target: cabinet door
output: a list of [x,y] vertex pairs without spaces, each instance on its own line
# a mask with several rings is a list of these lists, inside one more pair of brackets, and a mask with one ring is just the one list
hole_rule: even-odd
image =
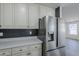
[[0,28],[1,26],[1,3],[0,5]]
[[47,15],[47,7],[45,6],[40,6],[40,17],[48,16]]
[[29,50],[30,50],[31,57],[32,56],[41,56],[42,54],[42,48],[41,44],[34,44],[36,45],[31,45]]
[[11,56],[11,49],[1,49],[0,52],[0,56]]
[[46,15],[49,16],[50,16],[51,12],[50,13],[50,8],[48,7],[46,7]]
[[31,56],[41,56],[42,54],[41,50],[40,49],[38,50],[31,50]]
[[35,4],[29,4],[29,28],[32,29],[38,29],[38,25],[39,13],[39,5]]
[[47,16],[52,16],[51,10],[52,9],[48,7],[46,8],[47,10]]
[[54,16],[54,14],[55,14],[53,9],[49,7],[44,6],[40,6],[40,17],[49,16]]
[[49,14],[48,12],[49,15],[54,17],[55,15],[55,10],[53,8],[49,8]]
[[12,27],[13,25],[13,18],[12,20],[13,16],[12,18],[13,14],[13,10],[12,7],[13,9],[13,4],[9,3],[2,3],[1,6],[1,24],[3,28]]
[[18,47],[12,48],[12,55],[15,55],[16,54],[25,52],[29,50],[29,47],[27,46],[22,46]]
[[15,14],[14,18],[15,22],[15,27],[20,28],[27,28],[28,26],[28,5],[26,4],[16,3],[18,4],[14,4],[14,16]]
[[22,53],[13,54],[12,56],[26,56],[26,53],[24,52]]

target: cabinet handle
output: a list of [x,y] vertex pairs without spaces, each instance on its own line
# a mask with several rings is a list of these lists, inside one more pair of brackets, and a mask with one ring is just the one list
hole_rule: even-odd
[[30,27],[28,26],[27,26],[28,28]]
[[35,48],[37,48],[36,46]]
[[23,50],[18,50],[21,51]]
[[1,24],[0,26],[1,28]]
[[6,53],[1,53],[4,55]]
[[27,55],[31,55],[31,53],[27,53]]

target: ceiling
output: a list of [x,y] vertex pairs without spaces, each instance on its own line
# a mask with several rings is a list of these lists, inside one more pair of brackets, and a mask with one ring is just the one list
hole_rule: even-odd
[[57,3],[39,3],[42,5],[50,7],[55,8],[61,4]]
[[71,5],[73,3],[40,3],[38,4],[50,7],[55,8],[59,6],[65,7]]

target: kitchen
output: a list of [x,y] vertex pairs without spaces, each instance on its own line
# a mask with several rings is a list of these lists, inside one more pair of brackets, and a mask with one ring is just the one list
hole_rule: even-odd
[[[65,45],[63,40],[61,39],[65,39],[64,33],[65,33],[64,25],[64,21],[62,19],[62,5],[61,7],[59,3],[0,3],[0,56],[65,56]],[[63,32],[61,28],[63,27]]]

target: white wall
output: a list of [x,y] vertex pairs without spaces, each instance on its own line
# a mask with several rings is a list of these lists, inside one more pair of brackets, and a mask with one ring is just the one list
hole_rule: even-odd
[[[78,39],[79,41],[79,4],[71,4],[71,5],[64,7],[63,8],[63,12],[62,16],[63,14],[63,19],[64,19],[66,23],[66,36],[67,38]],[[67,26],[69,23],[73,23],[74,22],[78,24],[78,35],[69,35],[68,32],[68,26]]]
[[63,14],[62,14],[64,19],[66,22],[79,20],[79,4],[71,4],[71,5],[64,7],[63,8]]

